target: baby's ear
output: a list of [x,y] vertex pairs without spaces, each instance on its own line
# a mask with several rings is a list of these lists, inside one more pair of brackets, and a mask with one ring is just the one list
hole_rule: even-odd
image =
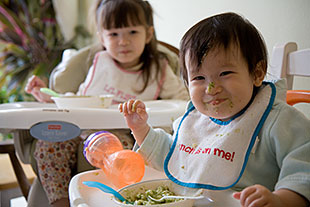
[[154,33],[154,27],[152,26],[148,28],[147,27],[146,34],[146,44],[147,44],[152,40]]
[[259,61],[261,62],[258,62],[254,70],[254,77],[253,82],[256,87],[257,87],[261,86],[266,74],[266,70],[265,66],[264,61]]

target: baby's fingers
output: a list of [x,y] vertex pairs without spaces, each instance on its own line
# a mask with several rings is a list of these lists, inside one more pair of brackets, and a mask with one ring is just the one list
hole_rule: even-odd
[[238,200],[240,200],[241,196],[241,192],[237,192],[233,193],[233,198],[234,198]]
[[271,206],[275,206],[271,203],[273,202],[272,194],[273,196],[272,192],[265,187],[260,185],[254,185],[244,189],[241,193],[241,195],[235,194],[234,197],[238,199],[239,195],[240,197],[240,202],[242,206],[247,207],[252,207]]
[[256,189],[252,186],[245,188],[241,193],[239,196],[240,196],[239,199],[242,206],[247,206],[247,205],[249,202],[249,197],[255,193]]
[[139,100],[135,100],[132,104],[131,108],[133,112],[137,112],[138,113],[144,111],[145,111],[145,106],[143,102]]
[[145,108],[143,103],[139,100],[130,100],[128,101],[123,103],[119,105],[119,111],[125,115],[132,114],[136,112],[137,112],[137,108],[143,108],[141,109]]
[[122,113],[125,115],[129,113],[127,112],[131,109],[128,109],[129,101],[119,104],[119,108],[118,106],[120,113]]
[[118,105],[118,109],[120,113],[123,113],[123,104],[125,103],[121,103]]

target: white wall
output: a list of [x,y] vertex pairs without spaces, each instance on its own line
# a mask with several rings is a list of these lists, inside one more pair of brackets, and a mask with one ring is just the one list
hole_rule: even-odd
[[[252,22],[262,34],[265,39],[269,54],[271,54],[272,48],[276,43],[283,43],[289,41],[293,41],[297,43],[299,49],[310,48],[310,0],[249,0],[190,0],[149,0],[154,10],[155,29],[157,34],[157,38],[178,47],[181,39],[185,32],[192,26],[200,20],[212,15],[219,13],[231,11],[241,14]],[[303,78],[297,77],[294,82],[294,89],[310,89],[310,78]],[[310,117],[310,107],[308,103],[308,106],[302,105],[296,107],[300,109]]]

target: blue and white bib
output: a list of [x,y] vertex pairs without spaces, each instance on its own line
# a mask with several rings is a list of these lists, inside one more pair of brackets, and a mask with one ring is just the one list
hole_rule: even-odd
[[192,106],[188,110],[182,118],[175,134],[175,138],[171,148],[165,160],[164,167],[165,172],[169,179],[180,185],[193,188],[201,188],[217,190],[222,190],[230,188],[236,184],[243,174],[248,159],[259,132],[263,125],[272,107],[276,93],[275,87],[273,83],[264,83],[250,106],[242,113],[240,113],[229,121],[225,122],[203,115]]

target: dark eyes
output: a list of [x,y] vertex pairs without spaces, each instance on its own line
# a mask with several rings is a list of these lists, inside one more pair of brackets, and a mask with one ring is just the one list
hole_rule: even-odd
[[[225,76],[229,75],[233,73],[233,71],[226,71],[222,72],[218,75],[221,76]],[[205,77],[203,76],[196,76],[191,80],[205,80]]]
[[221,72],[220,75],[221,76],[223,76],[228,75],[234,73],[231,71],[223,71],[225,72]]
[[197,76],[192,79],[194,80],[202,80],[206,79],[202,76]]
[[[110,35],[108,36],[114,37],[118,36],[118,33],[114,32],[107,35]],[[129,34],[136,34],[139,32],[135,30],[131,30],[130,32],[129,30]]]
[[110,33],[109,36],[114,37],[118,35],[117,33]]
[[129,34],[134,34],[139,33],[135,30],[133,30],[129,32],[131,33]]

